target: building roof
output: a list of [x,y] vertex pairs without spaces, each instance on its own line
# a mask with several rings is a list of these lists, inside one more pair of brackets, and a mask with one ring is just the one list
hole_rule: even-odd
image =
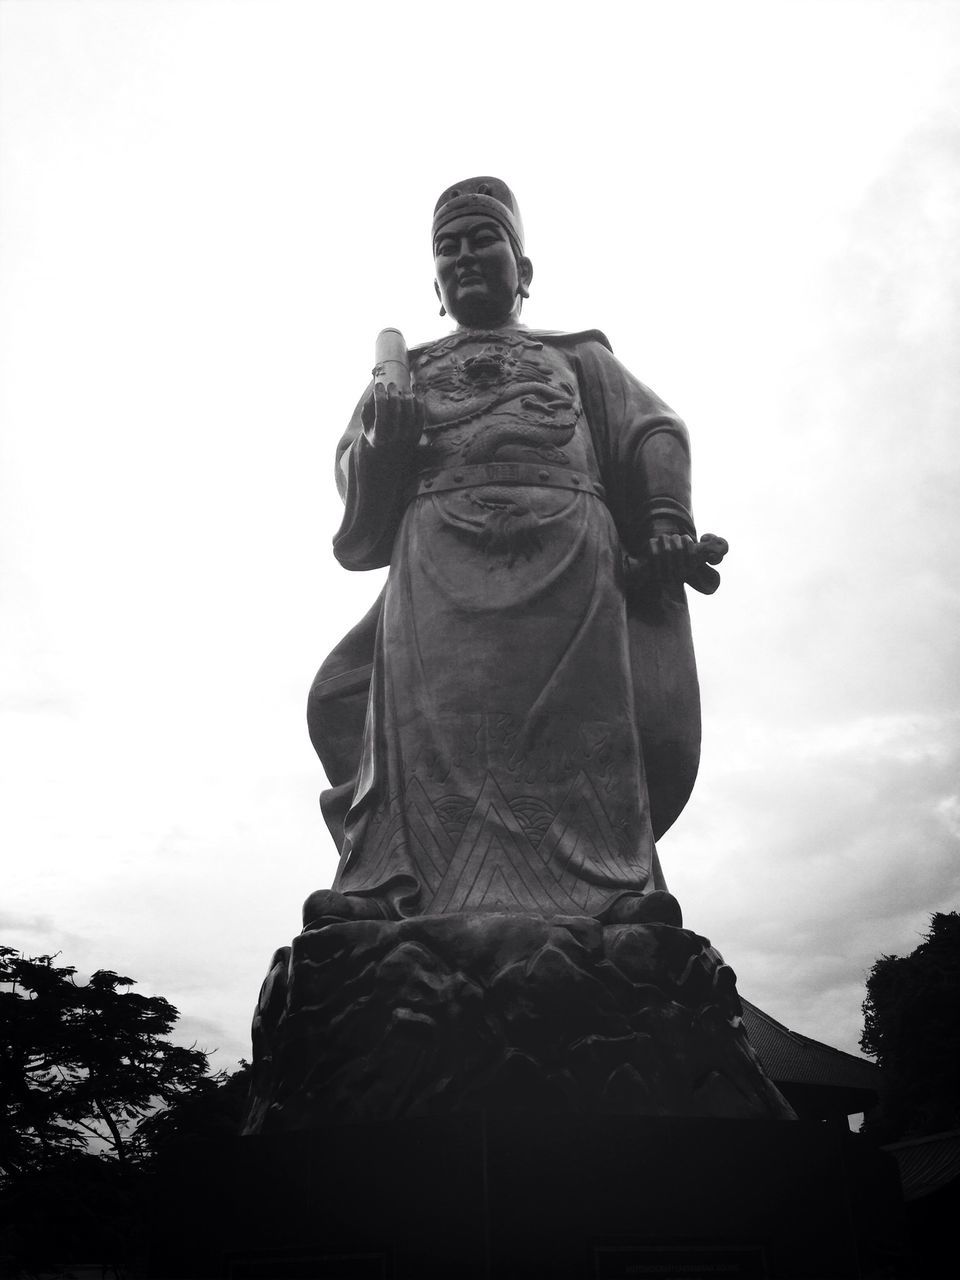
[[884,1148],[895,1156],[899,1168],[904,1199],[908,1201],[918,1199],[939,1189],[960,1176],[960,1130],[952,1130],[926,1137],[910,1139],[897,1143],[888,1145]]
[[813,1085],[837,1089],[867,1090],[875,1094],[879,1091],[880,1068],[870,1061],[834,1048],[790,1030],[741,997],[744,1024],[751,1044],[759,1056],[767,1075],[777,1084]]

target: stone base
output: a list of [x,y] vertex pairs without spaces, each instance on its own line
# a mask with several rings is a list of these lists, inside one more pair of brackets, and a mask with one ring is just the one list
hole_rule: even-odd
[[262,990],[254,1024],[253,1098],[245,1133],[285,1132],[325,1124],[488,1111],[563,1115],[598,1114],[776,1119],[795,1118],[789,1106],[764,1074],[743,1030],[734,974],[706,939],[687,929],[660,924],[601,925],[589,917],[546,918],[517,914],[428,916],[398,922],[364,921],[333,923],[304,933],[278,953]]
[[500,1114],[331,1126],[171,1151],[150,1198],[152,1248],[148,1275],[156,1280],[577,1280],[672,1280],[841,1280],[894,1275],[901,1245],[899,1185],[892,1157],[872,1150],[858,1137],[818,1123],[606,1116],[537,1117]]

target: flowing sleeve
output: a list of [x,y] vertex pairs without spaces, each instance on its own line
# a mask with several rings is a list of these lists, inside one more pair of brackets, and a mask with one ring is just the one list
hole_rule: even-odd
[[697,537],[691,511],[689,439],[684,424],[658,396],[628,372],[600,341],[591,341],[578,348],[576,359],[578,382],[599,461],[609,504],[625,549],[636,555],[646,539],[659,532],[681,532]]
[[[642,555],[644,541],[657,532],[679,531],[696,536],[690,505],[690,451],[686,427],[667,405],[628,372],[598,340],[577,346],[576,372],[611,511],[623,546],[633,555]],[[699,689],[687,604],[683,586],[651,584],[627,598],[627,626],[634,690],[635,716],[642,749],[654,834],[657,839],[671,826],[689,797],[698,771],[701,727]]]
[[405,499],[413,468],[413,451],[405,444],[373,447],[364,433],[361,420],[362,408],[373,393],[372,382],[360,400],[337,449],[336,478],[339,491],[345,503],[343,521],[333,540],[334,555],[342,566],[351,570],[365,570],[383,567],[390,563],[393,542],[405,508]]

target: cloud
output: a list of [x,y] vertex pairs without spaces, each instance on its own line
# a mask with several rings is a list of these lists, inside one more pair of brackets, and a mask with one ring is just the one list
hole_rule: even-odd
[[59,955],[58,963],[64,966],[75,965],[78,956],[84,955],[92,944],[90,939],[82,933],[63,928],[54,917],[41,913],[10,911],[0,911],[0,943],[13,947],[29,957],[44,955]]
[[800,1031],[853,1052],[860,1034],[859,1012],[865,975],[881,953],[912,948],[932,911],[960,907],[960,833],[957,779],[960,774],[960,717],[927,715],[868,717],[795,727],[759,726],[755,719],[726,726],[733,736],[728,749],[707,765],[689,815],[691,822],[663,840],[662,855],[669,882],[681,898],[689,926],[710,934],[740,976],[743,994]]
[[25,692],[11,692],[0,695],[0,713],[5,711],[19,714],[26,713],[65,715],[73,714],[73,706],[70,700],[60,695],[39,693],[33,694]]
[[[726,599],[699,652],[704,679],[705,747],[701,779],[686,826],[678,826],[675,880],[728,952],[746,995],[798,1030],[855,1051],[865,976],[879,954],[912,951],[933,912],[960,906],[960,690],[957,679],[960,618],[960,456],[956,425],[960,418],[960,288],[955,229],[960,223],[960,128],[937,118],[915,129],[863,196],[812,293],[817,326],[798,350],[793,382],[771,414],[786,444],[775,471],[752,477],[750,518],[723,574]],[[672,846],[665,842],[664,860],[670,876]],[[698,862],[701,841],[714,849]],[[710,884],[699,882],[702,861]]]
[[[221,1020],[182,1014],[171,1036],[173,1041],[186,1047],[196,1047],[206,1053],[210,1059],[212,1070],[226,1069],[232,1072],[241,1058],[251,1059],[250,1035],[238,1035],[236,1030],[227,1027]],[[211,991],[209,996],[214,997],[216,993]]]

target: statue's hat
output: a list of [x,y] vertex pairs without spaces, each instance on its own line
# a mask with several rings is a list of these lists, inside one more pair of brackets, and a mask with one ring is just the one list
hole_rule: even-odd
[[485,215],[499,223],[507,232],[517,255],[522,257],[524,241],[523,227],[518,205],[512,192],[505,182],[494,177],[482,176],[465,179],[446,189],[439,198],[435,207],[433,223],[433,237],[434,243],[440,230],[453,219],[470,214]]

